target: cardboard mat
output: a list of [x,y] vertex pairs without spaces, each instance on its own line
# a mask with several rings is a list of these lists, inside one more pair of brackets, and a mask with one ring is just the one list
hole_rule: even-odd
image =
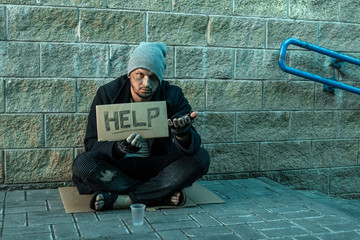
[[[60,194],[66,213],[92,212],[93,210],[89,207],[89,203],[92,195],[80,195],[76,187],[59,187]],[[192,186],[184,189],[186,193],[187,199],[185,205],[181,207],[192,207],[198,205],[205,204],[220,203],[224,203],[224,200],[223,200],[212,192],[203,186],[195,182]],[[158,206],[156,207],[147,208],[147,211],[154,211],[160,208],[174,208],[169,206]]]

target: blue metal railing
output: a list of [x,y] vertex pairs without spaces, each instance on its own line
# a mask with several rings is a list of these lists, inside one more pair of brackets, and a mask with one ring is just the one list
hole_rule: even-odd
[[324,78],[315,74],[313,74],[291,67],[290,67],[285,64],[285,59],[287,47],[291,44],[329,56],[335,58],[331,60],[334,65],[342,62],[348,62],[360,66],[360,60],[331,50],[314,45],[300,40],[295,38],[289,38],[284,41],[281,46],[279,53],[279,67],[285,72],[292,74],[312,80],[318,82],[337,88],[345,90],[353,93],[360,94],[360,89],[337,81],[333,79]]

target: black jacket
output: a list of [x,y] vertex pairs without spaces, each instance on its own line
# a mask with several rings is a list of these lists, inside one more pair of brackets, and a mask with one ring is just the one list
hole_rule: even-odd
[[[130,82],[126,74],[104,85],[99,88],[91,106],[88,118],[88,122],[85,139],[85,150],[88,151],[97,152],[109,158],[109,160],[121,160],[126,154],[119,154],[114,147],[115,141],[97,141],[96,106],[97,105],[125,103],[130,103]],[[162,81],[162,83],[153,95],[152,101],[166,101],[168,118],[171,119],[181,117],[191,112],[191,108],[181,89],[177,86],[171,85],[166,81]],[[193,126],[191,129],[191,146],[187,149],[183,148],[174,136],[162,138],[147,139],[151,155],[164,155],[175,151],[179,151],[185,155],[192,155],[197,152],[201,144],[201,139]]]

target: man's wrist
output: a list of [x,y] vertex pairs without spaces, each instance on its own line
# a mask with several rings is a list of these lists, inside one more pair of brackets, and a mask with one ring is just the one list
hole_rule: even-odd
[[191,135],[190,131],[185,135],[183,136],[179,136],[175,135],[176,139],[180,142],[186,145],[188,145],[190,142]]
[[139,151],[140,149],[141,148],[131,145],[132,144],[128,142],[125,140],[121,140],[123,141],[118,141],[115,143],[115,147],[118,152],[121,152],[126,154],[127,153],[135,153]]

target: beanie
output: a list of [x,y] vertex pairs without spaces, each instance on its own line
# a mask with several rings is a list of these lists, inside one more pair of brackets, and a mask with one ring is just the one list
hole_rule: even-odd
[[166,67],[165,59],[167,51],[165,43],[161,42],[141,42],[139,46],[134,50],[130,57],[128,64],[128,75],[136,69],[140,68],[144,68],[152,72],[156,75],[159,80],[161,85],[163,74]]

